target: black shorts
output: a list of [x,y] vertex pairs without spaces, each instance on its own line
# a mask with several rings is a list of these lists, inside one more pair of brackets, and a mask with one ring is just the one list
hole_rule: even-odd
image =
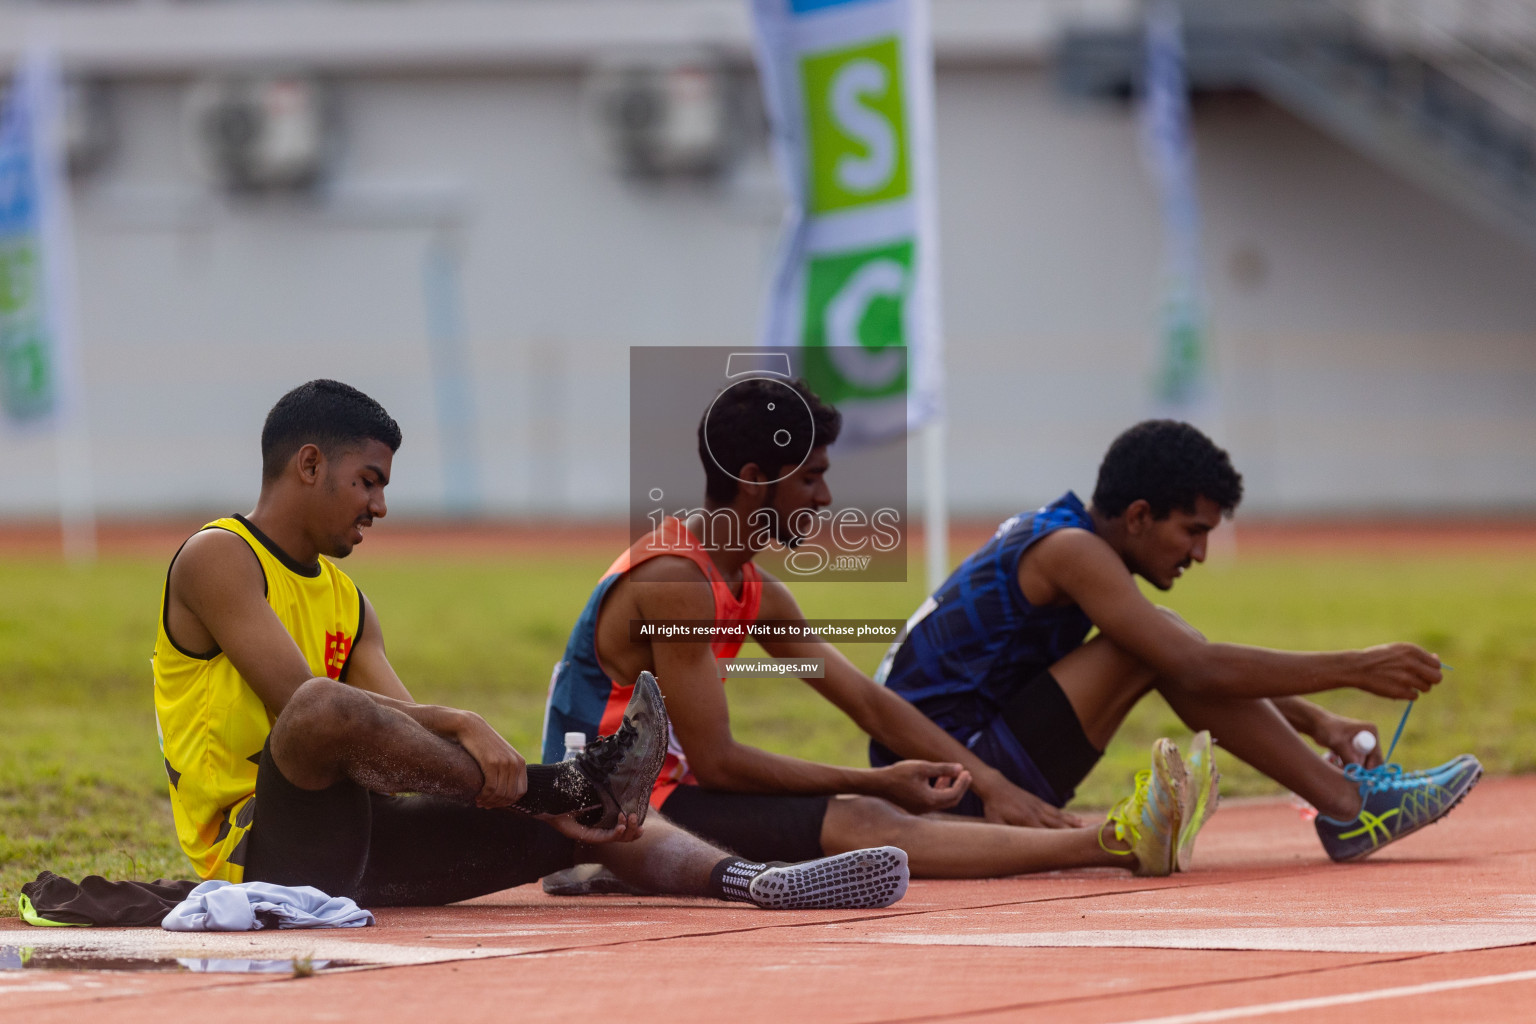
[[[1077,787],[1103,755],[1088,739],[1074,709],[1050,670],[1041,670],[1009,694],[1001,708],[981,705],[980,698],[970,697],[958,700],[950,696],[916,706],[987,764],[996,768],[1016,785],[1061,808],[1071,800]],[[984,805],[974,792],[968,792],[951,812],[979,816],[984,813]],[[870,746],[871,764],[878,767],[896,762],[898,755],[874,741]]]
[[390,796],[374,793],[346,780],[319,791],[302,790],[284,777],[265,746],[260,757],[244,879],[292,886],[309,884],[333,896],[349,896],[363,906],[444,905],[528,883],[575,863],[575,843],[545,823],[509,809],[482,809],[427,795]]
[[760,862],[782,861],[795,862],[823,857],[820,836],[830,796],[746,794],[706,790],[696,785],[679,785],[659,809],[667,819],[712,843],[751,861]]

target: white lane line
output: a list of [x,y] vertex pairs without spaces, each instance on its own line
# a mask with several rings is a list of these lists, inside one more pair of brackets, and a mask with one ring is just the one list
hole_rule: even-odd
[[1336,995],[1245,1006],[1122,1022],[1119,1024],[1199,1024],[1296,1012],[1331,1007],[1517,982],[1536,980],[1536,969],[1505,974],[1459,979]]
[[9,995],[13,993],[38,992],[47,992],[70,991],[70,985],[57,982],[42,982],[27,984],[14,984],[0,987],[0,996]]
[[1394,925],[1311,927],[1268,927],[1132,929],[1086,929],[1046,932],[880,933],[833,941],[941,946],[1138,948],[1363,953],[1449,952],[1536,944],[1536,922],[1493,924]]
[[373,965],[412,965],[514,955],[527,951],[519,947],[409,945],[369,941],[376,929],[291,930],[230,933],[178,933],[152,929],[59,929],[38,929],[19,944],[43,952],[75,953],[124,959],[213,959],[290,960],[296,957],[317,960],[342,960]]

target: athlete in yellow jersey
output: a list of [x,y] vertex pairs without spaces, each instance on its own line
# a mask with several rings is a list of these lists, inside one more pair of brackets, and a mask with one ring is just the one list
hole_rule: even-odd
[[168,570],[154,660],[156,712],[180,844],[201,877],[313,886],[372,906],[450,902],[505,889],[588,860],[602,863],[637,889],[743,900],[765,906],[882,906],[899,899],[906,887],[906,858],[898,849],[863,850],[802,865],[772,868],[733,857],[653,815],[642,836],[640,821],[665,748],[668,722],[653,680],[643,675],[617,738],[597,740],[578,760],[533,768],[481,718],[468,711],[416,703],[387,660],[379,620],[369,602],[331,560],[348,555],[375,519],[381,518],[400,429],[377,402],[345,384],[320,379],[293,389],[273,407],[262,432],[263,483],[254,511],[211,523],[183,544]]
[[[179,841],[202,877],[242,881],[259,759],[274,717],[221,649],[187,650],[171,639],[163,613],[154,655],[156,711]],[[260,566],[266,603],[297,646],[312,675],[346,682],[352,647],[362,631],[363,598],[353,582],[327,558],[320,557],[312,567],[293,562],[264,532],[239,515],[208,523],[204,530],[225,530],[244,541]],[[222,710],[217,716],[208,714],[210,707]]]

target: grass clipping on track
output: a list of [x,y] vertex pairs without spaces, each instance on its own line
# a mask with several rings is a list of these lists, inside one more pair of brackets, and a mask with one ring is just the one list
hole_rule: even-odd
[[[92,569],[66,570],[47,562],[0,561],[0,915],[14,915],[16,890],[43,868],[76,878],[94,872],[113,878],[191,877],[175,846],[153,718],[150,667],[164,562],[106,558]],[[1420,642],[1457,668],[1411,717],[1397,758],[1413,768],[1471,750],[1495,773],[1536,770],[1536,749],[1526,739],[1536,725],[1536,557],[1255,556],[1197,569],[1156,601],[1174,607],[1211,639],[1298,649],[1335,649],[1395,640]],[[562,654],[568,630],[612,553],[595,551],[590,558],[485,560],[479,563],[370,558],[364,550],[345,565],[381,614],[390,657],[416,698],[479,711],[531,760],[537,760],[543,703],[552,666]],[[777,751],[840,764],[864,765],[864,739],[850,722],[796,679],[732,679],[729,684],[734,732],[744,741]],[[1182,743],[1189,735],[1158,697],[1140,705],[1077,796],[1080,807],[1106,807],[1124,794],[1155,737],[1167,734]],[[905,618],[922,598],[921,585],[803,584],[796,592],[808,616],[819,618]],[[1403,706],[1353,691],[1321,697],[1332,709],[1374,721],[1389,735]],[[1221,763],[1225,794],[1275,793],[1275,786],[1229,757]],[[867,672],[879,661],[882,646],[851,644],[843,648]]]

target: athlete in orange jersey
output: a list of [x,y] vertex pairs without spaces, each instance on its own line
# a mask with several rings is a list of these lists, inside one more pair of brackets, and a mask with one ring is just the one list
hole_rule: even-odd
[[[874,684],[835,648],[822,640],[758,640],[772,657],[824,660],[825,677],[805,680],[876,740],[907,759],[882,768],[840,767],[782,755],[738,742],[731,732],[727,694],[715,659],[734,655],[740,643],[653,641],[632,634],[632,623],[783,620],[804,624],[804,616],[786,587],[754,566],[753,558],[771,542],[795,545],[795,517],[830,505],[828,448],[840,430],[840,415],[799,383],[760,378],[733,384],[715,400],[700,427],[700,451],[708,479],[704,514],[683,522],[668,519],[617,560],[599,583],[575,628],[552,683],[544,746],[545,760],[559,758],[565,731],[605,734],[626,698],[625,682],[644,670],[654,672],[667,699],[673,743],[652,803],[670,819],[753,860],[797,860],[879,843],[907,850],[914,876],[983,877],[1084,865],[1116,865],[1151,874],[1168,874],[1187,788],[1181,772],[1158,771],[1112,822],[1092,828],[1010,783],[899,696]],[[762,410],[803,408],[814,420],[815,437],[803,462],[787,466],[777,417]],[[986,822],[930,814],[952,807],[973,786],[986,805]],[[709,533],[734,516],[742,527]]]
[[[653,558],[668,556],[686,558],[695,565],[709,583],[713,602],[713,621],[725,627],[748,624],[757,621],[762,592],[761,574],[751,562],[743,566],[738,595],[722,576],[706,550],[680,520],[669,517],[650,535],[627,550],[611,565],[598,589],[604,593],[624,575]],[[672,741],[651,798],[652,807],[660,808],[679,783],[696,784],[683,749]],[[634,689],[633,685],[610,682],[608,698],[595,733],[606,736],[617,730]],[[742,635],[726,628],[724,637],[709,642],[711,654],[718,660],[735,658],[744,642]]]

